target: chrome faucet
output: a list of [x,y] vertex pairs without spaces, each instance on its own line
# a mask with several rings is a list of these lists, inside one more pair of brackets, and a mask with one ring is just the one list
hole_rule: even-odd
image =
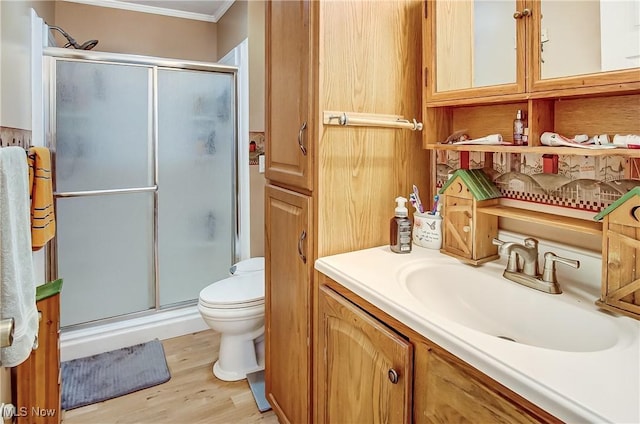
[[571,266],[575,268],[579,268],[579,261],[560,257],[551,252],[544,253],[544,260],[543,273],[539,275],[538,266],[538,241],[532,238],[528,238],[524,240],[524,244],[520,244],[512,242],[507,242],[494,238],[492,244],[499,246],[499,253],[508,256],[508,261],[503,276],[507,279],[534,289],[553,294],[560,294],[562,291],[558,283],[555,270],[555,263],[558,262]]

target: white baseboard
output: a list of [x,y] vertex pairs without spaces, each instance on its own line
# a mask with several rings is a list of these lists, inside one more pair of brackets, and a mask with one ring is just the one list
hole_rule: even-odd
[[156,338],[163,340],[209,329],[198,311],[197,305],[169,311],[161,311],[147,316],[80,329],[61,332],[60,341],[61,361],[65,361],[109,351],[149,341]]

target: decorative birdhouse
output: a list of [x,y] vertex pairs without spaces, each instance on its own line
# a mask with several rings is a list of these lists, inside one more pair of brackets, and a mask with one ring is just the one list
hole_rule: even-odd
[[601,299],[595,302],[599,307],[640,319],[640,187],[636,187],[594,217],[595,221],[603,220],[602,269],[602,286]]
[[498,247],[492,244],[492,240],[497,237],[498,227],[498,216],[478,212],[478,208],[498,205],[498,198],[502,196],[499,190],[482,170],[476,170],[458,169],[449,179],[439,192],[443,197],[443,245],[441,252],[473,265],[478,265],[498,258]]

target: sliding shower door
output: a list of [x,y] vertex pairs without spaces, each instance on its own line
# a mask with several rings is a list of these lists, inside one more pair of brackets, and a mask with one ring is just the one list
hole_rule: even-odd
[[170,67],[164,59],[137,64],[138,57],[89,52],[82,54],[95,59],[52,58],[55,71],[54,109],[50,115],[55,123],[53,142],[57,230],[56,244],[57,268],[51,276],[64,279],[60,324],[65,327],[188,303],[194,304],[202,288],[227,276],[234,259],[237,233],[236,214],[236,84],[234,68],[195,64],[189,69],[182,63]]
[[57,275],[65,280],[61,301],[61,326],[67,326],[149,309],[155,307],[153,252],[153,211],[154,199],[152,109],[152,81],[153,71],[150,67],[58,60],[55,67],[55,168],[57,231]]
[[161,306],[197,299],[200,290],[213,282],[226,277],[233,260],[235,240],[235,161],[235,83],[233,74],[165,69],[158,69],[158,191],[159,293]]

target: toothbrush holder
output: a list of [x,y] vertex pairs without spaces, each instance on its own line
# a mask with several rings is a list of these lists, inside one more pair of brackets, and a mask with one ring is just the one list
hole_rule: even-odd
[[440,249],[442,245],[442,217],[439,215],[434,215],[430,213],[416,213],[414,215],[414,226],[412,234],[413,242],[415,245],[432,249]]

